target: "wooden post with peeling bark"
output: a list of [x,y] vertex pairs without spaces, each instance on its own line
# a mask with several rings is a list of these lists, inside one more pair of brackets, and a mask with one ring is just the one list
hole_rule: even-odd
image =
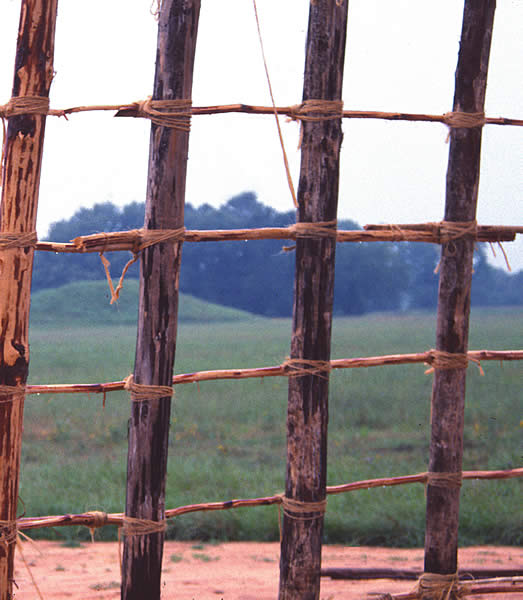
[[[453,354],[467,353],[474,242],[472,236],[466,235],[442,245],[437,320],[436,349]],[[454,112],[483,113],[495,6],[495,0],[466,0],[465,4],[460,49],[455,80]],[[435,369],[433,385],[429,471],[437,473],[461,473],[462,467],[466,368]],[[469,222],[475,220],[480,168],[481,126],[467,128],[455,128],[451,130],[446,192],[445,221]],[[428,482],[426,508],[425,572],[447,575],[457,572],[459,505],[460,487],[441,487],[441,482],[433,485]]]
[[[148,385],[170,386],[172,382],[177,326],[179,269],[181,257],[181,243],[172,241],[145,248],[141,258],[139,313],[134,379],[136,383]],[[129,429],[126,516],[138,519],[162,522],[165,515],[165,490],[171,398],[166,397],[133,402]],[[183,226],[189,132],[152,123],[145,222],[145,229],[177,229]],[[157,53],[153,100],[178,100],[191,98],[194,57],[201,0],[163,0],[159,20]],[[121,597],[126,600],[160,599],[160,593],[164,532],[125,536],[124,547]]]
[[[24,394],[10,394],[9,387],[24,387],[28,376],[29,358],[28,331],[31,283],[34,249],[29,240],[23,241],[20,235],[35,232],[45,125],[45,105],[32,114],[22,114],[22,108],[15,109],[16,99],[12,106],[15,113],[8,116],[0,214],[0,233],[17,234],[18,242],[8,248],[0,242],[0,387],[0,501],[0,599],[9,600],[13,597],[14,558],[16,534],[13,524],[17,516],[20,460],[23,419]],[[12,98],[30,97],[48,98],[53,75],[54,40],[57,9],[57,0],[22,0],[16,52]]]
[[[307,503],[318,503],[326,499],[328,397],[328,371],[320,369],[317,374],[303,374],[289,379],[287,430],[287,467],[285,496],[301,504],[298,514],[291,506],[284,510],[282,530],[279,595],[280,600],[311,600],[319,598],[323,514],[314,510],[307,514]],[[291,360],[323,361],[330,361],[330,347],[334,280],[335,236],[298,237],[296,244],[296,263]],[[333,222],[337,216],[340,147],[342,139],[341,119],[303,121],[301,167],[298,194],[298,223]],[[340,101],[342,92],[348,1],[324,0],[310,5],[304,81],[303,100]],[[305,368],[311,363],[302,363]]]

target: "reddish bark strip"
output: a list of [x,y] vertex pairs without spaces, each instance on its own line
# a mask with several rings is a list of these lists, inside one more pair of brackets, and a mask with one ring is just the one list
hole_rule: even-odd
[[[443,245],[440,272],[436,341],[437,350],[453,353],[466,353],[468,346],[470,296],[474,243],[470,237],[466,236]],[[466,0],[456,78],[453,110],[470,113],[483,113],[489,55],[495,7],[495,0]],[[433,387],[429,471],[453,473],[462,471],[464,413],[466,369],[458,368],[446,370],[435,370]],[[481,127],[469,128],[455,128],[451,130],[446,196],[445,221],[471,221],[475,220],[480,167]],[[428,485],[427,494],[425,553],[425,572],[440,574],[453,574],[457,569],[459,506],[460,489]]]
[[[134,381],[139,384],[169,386],[172,381],[176,342],[179,270],[181,255],[181,243],[171,243],[152,246],[144,250],[141,259],[139,316]],[[142,401],[133,403],[129,431],[126,516],[152,521],[163,521],[165,514],[165,488],[170,418],[170,397]],[[145,222],[145,229],[175,229],[183,226],[187,156],[189,136],[188,132],[152,124]],[[153,100],[191,99],[192,80],[200,0],[163,0],[159,22],[155,82]],[[164,532],[125,536],[122,579],[122,598],[127,600],[160,599],[160,593]]]
[[[289,379],[287,430],[287,458],[286,497],[302,502],[322,502],[326,496],[328,397],[328,371],[316,375],[307,374]],[[330,361],[330,350],[336,237],[316,238],[298,238],[296,244],[296,266],[291,359],[306,359],[316,361]],[[337,215],[340,146],[342,141],[341,118],[316,122],[303,122],[302,156],[298,196],[298,222],[327,222],[335,220]],[[341,100],[348,6],[347,1],[325,0],[310,5],[304,83],[303,100]],[[286,513],[283,517],[279,593],[280,600],[311,600],[319,598],[323,515],[318,513],[290,516]]]
[[[28,233],[35,232],[41,163],[46,119],[45,115],[19,114],[8,119],[0,215],[0,232],[5,233]],[[0,386],[24,386],[28,374],[29,358],[28,330],[31,282],[34,248],[29,246],[0,250]],[[53,75],[54,40],[57,6],[57,0],[22,0],[18,34],[12,97],[34,96],[48,97]],[[13,522],[17,515],[20,459],[24,401],[23,394],[15,398],[5,393],[0,395],[0,521]],[[0,600],[13,599],[14,543],[0,543]]]

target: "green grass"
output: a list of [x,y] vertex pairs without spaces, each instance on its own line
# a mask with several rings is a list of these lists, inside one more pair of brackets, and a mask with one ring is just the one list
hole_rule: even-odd
[[173,562],[177,563],[182,561],[183,560],[183,556],[178,554],[172,554],[170,558],[171,562]]
[[[270,495],[284,490],[287,382],[283,377],[260,380],[217,381],[177,386],[171,422],[166,506]],[[105,410],[100,395],[28,396],[26,405],[20,494],[28,516],[97,510],[120,512],[124,507],[129,399],[125,393],[108,394]],[[427,470],[431,379],[420,365],[334,371],[331,377],[329,429],[329,485],[365,479],[414,473]],[[30,383],[102,382],[122,379],[133,370],[135,330],[131,325],[99,326],[96,321],[68,326],[32,325]],[[484,363],[485,378],[472,365],[468,371],[464,469],[503,469],[521,466],[521,363]],[[425,498],[422,484],[361,491],[330,497],[325,523],[325,542],[333,543],[408,546],[423,546]],[[180,323],[175,372],[180,373],[207,369],[276,365],[289,353],[290,320],[250,319],[233,323]],[[434,345],[434,315],[410,314],[335,319],[332,358],[424,351]],[[460,543],[522,543],[522,526],[517,522],[521,488],[520,479],[497,482],[463,482],[461,505]],[[276,506],[183,515],[173,521],[167,532],[170,538],[193,540],[278,540],[278,511]],[[521,309],[474,312],[471,326],[470,349],[515,349],[521,346]],[[59,528],[31,533],[62,540],[91,538],[87,528]],[[97,531],[97,539],[115,539],[115,528]]]

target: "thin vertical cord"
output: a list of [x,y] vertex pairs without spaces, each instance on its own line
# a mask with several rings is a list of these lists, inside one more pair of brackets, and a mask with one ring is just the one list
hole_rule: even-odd
[[292,179],[288,162],[287,154],[285,148],[274,97],[271,83],[266,59],[262,37],[256,2],[256,0],[253,0],[253,4],[258,34],[262,56],[269,90],[277,127],[280,143],[282,150],[288,184],[292,197],[295,208],[298,208],[298,203],[294,185]]

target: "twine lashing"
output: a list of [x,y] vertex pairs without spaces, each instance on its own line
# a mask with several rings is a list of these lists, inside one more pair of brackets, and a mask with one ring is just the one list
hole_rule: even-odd
[[280,535],[280,543],[282,540],[282,524],[281,515],[282,509],[285,516],[293,520],[302,521],[310,521],[322,518],[326,511],[327,499],[316,502],[305,502],[289,498],[284,493],[275,495],[280,499],[278,506],[278,523]]
[[469,236],[476,240],[477,236],[477,223],[476,220],[459,222],[443,221],[435,224],[437,228],[437,232],[440,239],[440,243],[446,243],[464,237]]
[[283,369],[287,372],[288,377],[300,377],[308,375],[315,375],[324,378],[332,369],[330,361],[315,360],[302,358],[287,358],[282,364]]
[[300,104],[292,106],[287,113],[289,120],[296,121],[296,120],[313,122],[338,119],[343,117],[343,101],[337,100],[310,99],[304,101]]
[[368,225],[363,228],[369,232],[387,230],[394,233],[398,240],[405,241],[420,241],[419,234],[429,229],[431,230],[433,237],[430,241],[440,244],[446,243],[464,237],[470,237],[476,241],[478,238],[478,228],[476,220],[470,221],[452,221],[430,222],[416,226],[396,224],[372,225]]
[[134,377],[131,373],[125,380],[124,389],[130,392],[131,398],[133,402],[140,402],[146,400],[160,399],[173,396],[174,392],[173,388],[169,386],[151,385],[139,384],[134,382]]
[[337,235],[336,227],[337,223],[337,220],[330,220],[332,221],[310,222],[299,222],[289,227],[290,232],[295,233],[297,238],[323,238],[330,237],[335,239]]
[[459,583],[458,572],[447,575],[432,573],[423,573],[420,577],[417,583],[416,590],[418,597],[422,600],[449,600],[453,591],[455,596],[462,596],[459,592]]
[[104,526],[108,523],[108,513],[101,511],[88,511],[85,515],[89,515],[92,519],[92,522],[89,529],[95,529],[100,528]]
[[431,349],[428,354],[429,355],[425,363],[430,365],[430,367],[425,373],[432,373],[436,369],[444,370],[468,368],[468,357],[466,354],[458,353],[452,353]]
[[185,227],[175,229],[157,230],[152,230],[144,229],[140,230],[141,237],[141,241],[138,248],[139,251],[156,244],[164,242],[168,242],[183,241],[185,234]]
[[481,127],[486,123],[485,112],[475,112],[469,113],[456,111],[454,112],[448,112],[443,115],[443,121],[449,128],[468,128]]
[[0,105],[0,118],[3,119],[24,114],[34,114],[47,115],[49,111],[49,98],[36,96],[22,96],[18,97],[13,97],[4,105]]
[[[139,259],[139,254],[143,249],[162,242],[177,241],[183,241],[185,233],[185,227],[174,229],[158,230],[138,229],[114,233],[110,235],[106,233],[95,234],[90,236],[78,237],[72,240],[73,244],[82,250],[88,249],[92,251],[96,249],[100,251],[100,256],[109,286],[111,293],[111,299],[110,304],[115,303],[119,298],[120,291],[123,289],[123,284],[127,270]],[[110,273],[110,261],[103,255],[105,251],[110,251],[112,247],[116,249],[120,249],[121,245],[132,241],[131,251],[134,255],[126,264],[123,269],[115,290]]]
[[122,534],[128,537],[135,536],[140,536],[164,532],[167,527],[167,520],[155,521],[124,516],[123,521]]
[[404,229],[399,225],[395,224],[390,224],[386,227],[391,231],[392,231],[399,236],[402,241],[406,241],[409,239],[409,235],[411,235],[411,233]]
[[128,537],[142,536],[152,534],[164,532],[167,528],[167,522],[165,519],[161,521],[154,521],[150,520],[124,516],[122,525],[118,527],[118,554],[120,566],[120,571],[123,577],[123,571],[121,547],[121,539],[122,535]]
[[480,372],[480,375],[485,375],[479,360],[471,357],[464,353],[453,353],[432,349],[428,353],[428,357],[425,362],[430,365],[429,369],[425,371],[426,374],[434,372],[437,369],[443,370],[460,369],[467,369],[469,360],[476,363]]
[[0,119],[2,122],[2,148],[0,162],[0,187],[3,176],[3,172],[5,159],[6,139],[6,126],[5,119],[24,114],[34,114],[47,115],[49,111],[49,98],[36,96],[21,96],[19,97],[13,97],[4,105],[0,105]]
[[25,395],[25,386],[12,386],[0,385],[0,404],[13,402],[16,399],[23,398]]
[[0,234],[0,250],[7,250],[15,248],[20,248],[35,247],[37,243],[37,232],[24,232],[20,233],[10,232],[4,232]]
[[90,531],[91,540],[94,544],[94,538],[95,530],[104,526],[108,523],[108,516],[106,512],[100,511],[88,511],[86,514],[92,518],[92,523],[88,527]]
[[85,252],[87,251],[92,252],[96,251],[104,253],[108,251],[127,249],[134,253],[137,253],[146,248],[152,245],[164,242],[174,242],[183,241],[185,236],[185,228],[181,227],[176,229],[137,229],[109,233],[105,232],[83,236],[76,237],[71,241],[80,251]]
[[136,108],[138,118],[139,117],[147,118],[158,125],[178,130],[184,132],[190,132],[191,113],[192,101],[188,99],[158,100],[154,100],[150,97],[145,100],[135,102],[132,106]]
[[426,485],[437,487],[447,488],[454,489],[462,487],[462,472],[426,472]]
[[290,498],[280,493],[281,502],[281,506],[285,515],[292,519],[299,520],[312,520],[320,518],[326,513],[327,499],[315,502],[305,502]]
[[17,520],[0,520],[0,544],[7,546],[11,544],[16,542],[18,533],[17,524]]

